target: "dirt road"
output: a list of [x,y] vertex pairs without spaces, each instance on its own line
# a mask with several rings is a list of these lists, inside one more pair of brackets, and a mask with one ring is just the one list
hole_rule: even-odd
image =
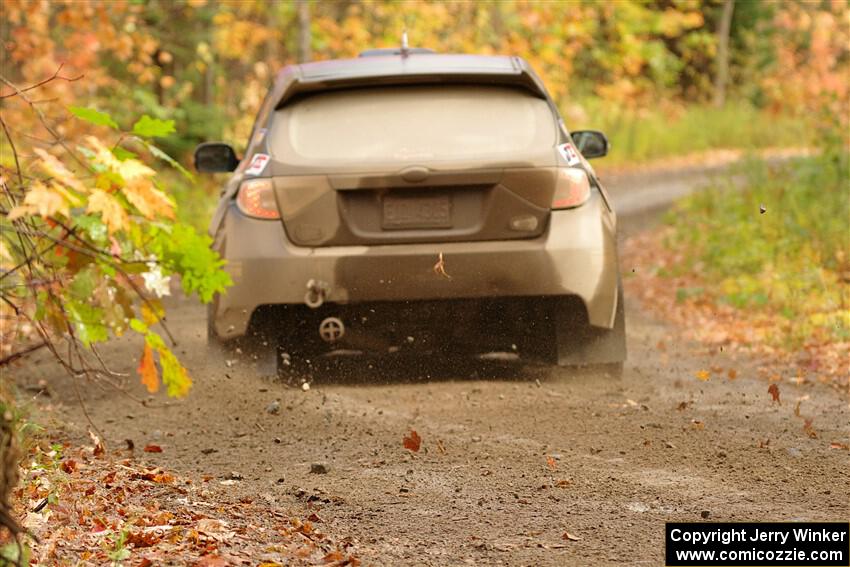
[[[846,443],[850,434],[849,400],[817,383],[782,389],[782,405],[774,403],[748,360],[730,360],[725,353],[706,355],[679,339],[676,331],[629,303],[627,314],[630,355],[621,384],[602,377],[512,364],[422,360],[351,360],[336,362],[318,374],[308,391],[276,382],[252,367],[249,356],[206,349],[204,308],[178,301],[170,312],[170,324],[181,345],[177,348],[196,380],[189,398],[174,403],[159,394],[147,408],[106,389],[86,388],[88,410],[112,446],[121,446],[126,438],[138,447],[154,442],[163,448],[163,454],[144,454],[148,460],[190,475],[213,475],[216,483],[236,471],[245,478],[232,486],[235,498],[246,494],[302,514],[307,508],[318,510],[323,531],[338,539],[351,537],[357,554],[367,564],[662,565],[664,521],[850,520],[850,458],[847,451],[829,448],[832,440]],[[49,379],[55,400],[66,400],[50,414],[67,421],[67,433],[83,442],[87,425],[66,384],[51,365],[28,366],[21,382]],[[130,372],[137,365],[139,345],[130,341],[118,342],[107,354],[113,365]],[[713,367],[735,368],[739,377],[698,381],[697,370]],[[627,232],[641,227],[647,219],[639,205],[624,216]],[[414,428],[422,438],[422,448],[416,455],[403,448],[401,439]],[[793,408],[801,398],[801,414],[812,418],[818,439],[809,438]],[[622,180],[612,189],[616,199],[630,189]],[[311,464],[326,464],[326,474],[311,473]],[[131,391],[145,398],[142,388],[130,377]]]

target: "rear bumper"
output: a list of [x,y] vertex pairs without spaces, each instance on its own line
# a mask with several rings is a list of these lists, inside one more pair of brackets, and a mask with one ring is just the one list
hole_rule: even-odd
[[[539,237],[525,240],[323,247],[311,248],[295,246],[288,240],[281,222],[256,220],[244,216],[232,205],[228,211],[215,245],[226,261],[234,286],[215,302],[213,327],[220,338],[229,339],[246,334],[252,312],[263,304],[304,304],[308,280],[323,282],[330,288],[326,302],[344,304],[365,302],[525,296],[578,296],[584,302],[591,326],[613,328],[617,299],[616,219],[595,192],[590,201],[580,208],[552,212],[546,232]],[[449,279],[433,270],[441,252]]]

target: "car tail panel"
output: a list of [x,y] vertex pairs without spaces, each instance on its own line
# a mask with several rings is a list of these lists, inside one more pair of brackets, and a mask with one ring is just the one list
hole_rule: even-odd
[[453,172],[447,171],[431,175],[419,182],[406,182],[398,175],[381,176],[371,174],[355,175],[278,177],[274,179],[275,194],[287,235],[294,244],[305,246],[360,245],[497,240],[509,240],[538,237],[545,229],[558,179],[557,168],[519,168],[515,169]]

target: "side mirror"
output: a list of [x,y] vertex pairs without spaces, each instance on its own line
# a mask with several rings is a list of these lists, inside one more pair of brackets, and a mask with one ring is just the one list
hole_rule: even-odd
[[602,132],[593,130],[571,131],[571,136],[579,152],[587,159],[603,157],[608,153],[610,146],[608,139]]
[[220,142],[207,142],[197,146],[194,153],[194,164],[197,171],[203,173],[233,172],[240,163],[233,149],[230,145]]

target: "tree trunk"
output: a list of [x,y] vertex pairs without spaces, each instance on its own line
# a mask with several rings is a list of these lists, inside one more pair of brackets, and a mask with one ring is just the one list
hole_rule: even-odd
[[728,80],[729,54],[729,40],[731,24],[735,0],[725,0],[723,6],[720,23],[717,34],[717,40],[718,47],[716,57],[716,74],[714,84],[714,95],[713,102],[715,107],[721,107],[725,104],[727,80]]
[[308,0],[298,0],[298,7],[299,41],[298,58],[299,62],[303,63],[312,59],[311,46],[310,17],[310,5]]

